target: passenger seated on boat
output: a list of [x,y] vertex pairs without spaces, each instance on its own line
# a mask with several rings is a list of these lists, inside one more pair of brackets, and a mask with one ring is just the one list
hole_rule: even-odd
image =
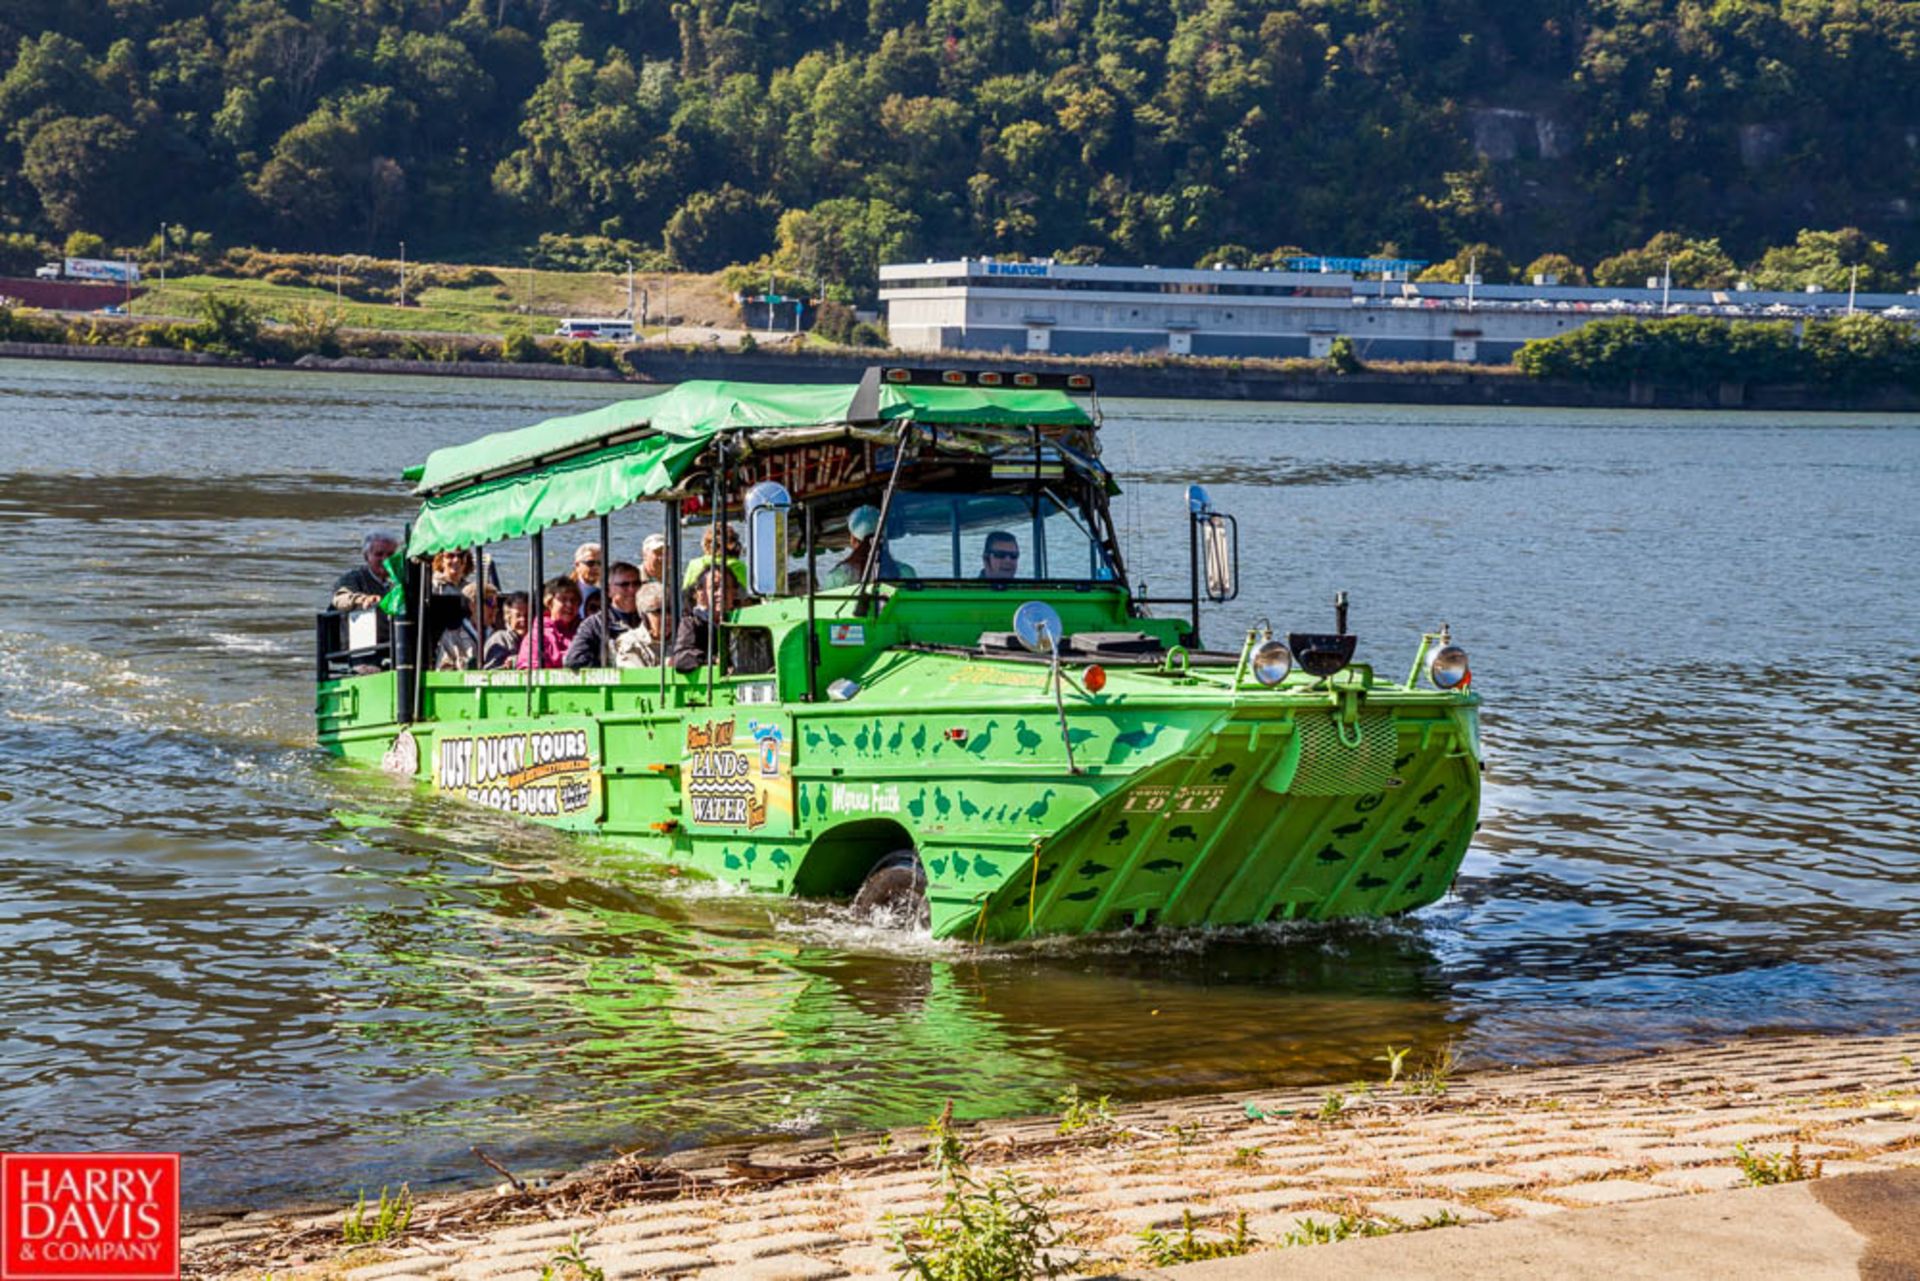
[[700,541],[704,554],[691,559],[683,576],[682,587],[691,593],[705,571],[715,564],[715,529],[724,529],[725,545],[724,562],[731,571],[741,593],[746,593],[748,586],[745,564],[739,557],[741,550],[739,535],[730,525],[721,525],[707,528]]
[[521,641],[527,632],[529,615],[529,595],[515,590],[501,598],[503,621],[498,629],[490,633],[482,659],[482,667],[488,669],[505,669],[513,666]]
[[663,638],[665,590],[659,582],[642,583],[636,595],[635,609],[642,624],[624,632],[612,643],[616,667],[651,667],[660,665],[665,646]]
[[375,608],[391,587],[384,562],[399,549],[399,537],[386,530],[375,529],[365,532],[362,541],[362,563],[340,576],[335,583],[330,602],[331,609],[342,611]]
[[576,550],[573,568],[569,576],[575,583],[581,595],[581,616],[586,617],[598,612],[601,604],[600,587],[603,551],[598,542],[588,542],[580,545]]
[[1003,581],[1018,578],[1020,551],[1018,540],[1012,533],[1002,530],[997,530],[988,534],[983,545],[983,567],[979,577],[985,580]]
[[[707,571],[695,584],[691,606],[680,620],[672,653],[672,661],[676,670],[685,673],[707,666],[709,644],[716,622],[724,622],[725,617],[742,599],[734,576],[716,567]],[[738,674],[757,674],[773,671],[771,647],[763,628],[725,631],[728,640],[727,671]]]
[[[436,647],[436,670],[465,670],[474,666],[473,660],[476,649],[480,647],[480,633],[473,616],[473,605],[478,585],[469,581],[461,590],[465,608],[460,623],[442,633]],[[488,587],[484,600],[482,619],[487,635],[489,650],[502,634],[500,623],[500,599],[497,591]]]
[[666,574],[667,537],[663,534],[655,533],[646,536],[642,544],[641,577],[643,584],[664,582]]
[[846,557],[828,569],[824,576],[824,586],[830,588],[856,585],[863,580],[868,562],[878,553],[874,576],[876,580],[894,580],[919,576],[913,568],[895,560],[882,537],[877,537],[881,514],[877,507],[865,505],[853,510],[848,517],[847,526],[851,541]]
[[636,595],[641,586],[640,571],[632,564],[624,561],[613,564],[607,572],[610,606],[591,615],[581,624],[565,654],[564,666],[572,670],[602,666],[601,643],[603,633],[607,636],[609,658],[612,654],[613,644],[620,636],[641,626],[641,619],[636,607]]
[[[472,552],[464,549],[437,552],[433,557],[430,590],[433,595],[450,595],[462,593],[473,576],[474,564]],[[497,568],[489,556],[486,563],[486,579],[491,590],[497,591],[499,587]]]
[[562,576],[548,580],[542,587],[543,613],[520,643],[514,665],[518,669],[561,667],[579,625],[580,592],[574,579]]

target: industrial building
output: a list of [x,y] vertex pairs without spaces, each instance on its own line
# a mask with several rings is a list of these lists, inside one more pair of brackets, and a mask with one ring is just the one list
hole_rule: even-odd
[[1362,360],[1506,363],[1525,341],[1563,333],[1605,316],[1695,314],[1761,320],[1827,317],[1855,310],[1920,321],[1920,298],[1907,294],[1790,293],[1738,289],[1718,290],[1643,288],[1415,283],[1409,278],[1421,264],[1399,260],[1296,259],[1280,270],[1087,266],[967,258],[880,267],[880,295],[893,345],[906,350],[965,350],[1072,355],[1131,352],[1224,357],[1325,357],[1335,337],[1350,337]]

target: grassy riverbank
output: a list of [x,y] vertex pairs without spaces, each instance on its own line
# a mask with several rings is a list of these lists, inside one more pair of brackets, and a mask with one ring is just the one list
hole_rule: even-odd
[[[351,293],[343,270],[338,289],[318,259],[305,270],[286,267],[267,269],[282,279],[209,272],[170,276],[163,285],[155,281],[128,309],[136,317],[186,318],[201,314],[208,295],[219,294],[243,302],[268,322],[291,323],[316,310],[327,313],[339,328],[386,332],[452,334],[497,338],[519,329],[548,335],[561,318],[571,316],[612,317],[624,314],[627,304],[626,278],[614,273],[497,268],[450,268],[415,265],[405,307],[399,305],[399,263],[374,261],[357,268]],[[676,324],[734,328],[740,324],[731,299],[717,275],[635,275],[636,311],[643,300],[654,323],[645,332],[662,334],[669,314]]]

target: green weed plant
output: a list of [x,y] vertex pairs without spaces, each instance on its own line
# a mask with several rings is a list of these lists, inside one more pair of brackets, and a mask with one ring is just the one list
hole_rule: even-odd
[[373,1207],[373,1218],[368,1220],[369,1207],[363,1189],[356,1203],[343,1220],[343,1239],[347,1245],[373,1244],[393,1239],[404,1233],[413,1216],[414,1206],[408,1185],[403,1184],[396,1195],[390,1197],[388,1188],[383,1185],[377,1206]]

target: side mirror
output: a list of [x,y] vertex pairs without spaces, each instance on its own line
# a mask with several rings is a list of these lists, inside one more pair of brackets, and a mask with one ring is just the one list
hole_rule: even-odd
[[776,482],[764,481],[752,486],[745,498],[746,554],[750,590],[756,596],[766,598],[780,596],[787,590],[788,526],[791,498],[787,490]]
[[1233,517],[1216,511],[1206,490],[1197,484],[1188,486],[1187,497],[1199,564],[1200,585],[1207,599],[1216,603],[1230,601],[1238,596],[1238,563],[1237,522]]
[[1061,619],[1055,609],[1045,601],[1027,601],[1017,608],[1013,618],[1013,631],[1023,647],[1034,653],[1056,654],[1064,639]]

